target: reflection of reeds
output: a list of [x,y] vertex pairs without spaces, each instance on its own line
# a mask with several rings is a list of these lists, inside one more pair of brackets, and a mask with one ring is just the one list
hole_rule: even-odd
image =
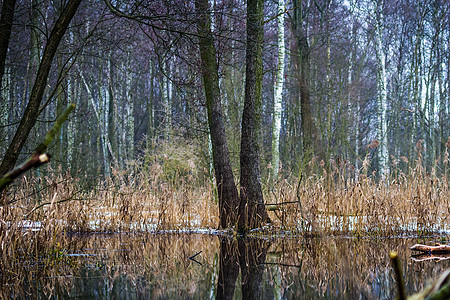
[[[61,260],[47,258],[50,263],[39,267],[41,273],[37,273],[37,266],[31,266],[33,261],[18,263],[13,267],[17,277],[13,285],[3,285],[0,294],[0,298],[4,299],[29,293],[33,295],[39,294],[49,296],[58,293],[60,297],[129,298],[134,299],[153,298],[191,298],[206,299],[212,287],[211,283],[215,281],[218,264],[218,258],[216,252],[218,248],[218,239],[212,236],[180,235],[154,235],[150,236],[136,235],[96,235],[67,237],[60,246]],[[187,259],[199,249],[204,252],[196,259],[202,262],[202,266],[196,264]]]
[[[399,253],[408,295],[421,290],[428,279],[438,276],[441,272],[450,267],[449,261],[438,264],[416,263],[409,259],[408,247],[413,241],[409,239],[359,239],[345,238],[329,239],[307,238],[299,241],[293,240],[284,240],[273,243],[268,253],[267,258],[268,267],[277,266],[277,273],[281,278],[281,292],[289,299],[388,299],[393,298],[397,293],[393,277],[394,275],[389,262],[388,252],[395,248]],[[267,276],[273,275],[274,271],[266,272]]]
[[[263,248],[264,255],[255,255],[258,245],[242,241],[207,235],[191,234],[140,235],[126,234],[96,234],[92,235],[76,235],[59,238],[60,242],[47,256],[19,258],[10,270],[14,273],[14,280],[1,287],[0,298],[21,297],[32,295],[68,297],[137,298],[151,298],[182,299],[186,298],[205,299],[217,293],[222,264],[229,267],[225,271],[229,272],[233,266],[239,268],[237,264],[247,266],[263,266],[263,275],[258,281],[262,298],[273,298],[275,294],[288,299],[348,299],[359,298],[372,299],[392,299],[396,293],[392,272],[387,253],[394,248],[399,253],[408,295],[422,289],[428,279],[437,276],[450,266],[449,260],[431,264],[426,262],[413,262],[409,257],[408,246],[418,241],[407,239],[380,239],[328,238],[272,239],[269,248]],[[248,281],[240,274],[236,281],[236,288],[233,292],[238,299],[244,295],[240,285]],[[199,251],[203,252],[195,258],[203,265],[192,262],[188,258]],[[253,240],[253,243],[270,243]],[[233,263],[226,265],[232,259]]]

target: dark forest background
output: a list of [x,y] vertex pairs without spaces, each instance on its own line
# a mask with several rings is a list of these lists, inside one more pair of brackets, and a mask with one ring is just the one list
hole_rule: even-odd
[[[448,157],[444,156],[450,133],[449,105],[450,91],[450,5],[448,1],[371,0],[365,1],[307,0],[303,1],[287,1],[284,11],[286,57],[284,63],[280,140],[279,149],[282,175],[297,174],[313,157],[304,145],[306,138],[313,138],[313,153],[325,166],[333,163],[349,165],[349,176],[357,178],[364,159],[370,157],[370,171],[380,171],[380,141],[387,146],[388,163],[391,169],[407,172],[412,162],[421,159],[429,172],[443,173]],[[52,156],[51,165],[53,169],[67,171],[89,183],[94,183],[154,152],[168,152],[167,146],[181,150],[193,147],[202,164],[201,171],[212,176],[211,151],[198,48],[197,19],[193,1],[164,0],[160,1],[112,1],[113,5],[128,16],[122,17],[113,14],[104,1],[84,0],[81,4],[61,41],[53,61],[37,120],[21,153],[19,162],[31,154],[60,112],[70,103],[76,103],[76,109],[65,123],[57,140],[48,151]],[[0,113],[0,158],[4,156],[27,105],[44,49],[54,24],[65,6],[65,1],[36,0],[30,1],[17,0],[2,82]],[[212,22],[227,135],[233,169],[239,169],[240,125],[243,107],[245,75],[246,17],[245,2],[232,0],[210,0]],[[268,176],[271,168],[275,85],[278,57],[278,1],[267,0],[264,4],[264,28],[263,59],[264,69],[260,151],[263,176]],[[309,74],[310,112],[313,128],[309,136],[301,119],[306,113],[301,111],[299,43],[307,44],[307,61]],[[386,102],[380,103],[380,74],[378,70],[377,41],[381,41],[382,58],[385,64]],[[385,113],[387,127],[381,138],[379,129],[381,110]]]

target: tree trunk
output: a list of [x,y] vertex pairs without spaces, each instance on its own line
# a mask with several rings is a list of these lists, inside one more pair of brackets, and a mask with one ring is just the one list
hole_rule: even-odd
[[284,76],[285,53],[284,30],[285,0],[278,0],[278,7],[277,11],[278,17],[277,16],[278,31],[278,58],[276,74],[276,78],[274,96],[273,124],[272,141],[272,177],[276,179],[278,176],[280,156],[279,152],[280,142],[281,119],[282,101],[283,82]]
[[378,93],[377,102],[378,130],[377,137],[380,143],[379,156],[379,175],[383,178],[389,175],[388,150],[387,125],[387,84],[385,64],[385,57],[383,49],[383,35],[384,27],[383,18],[384,18],[382,10],[383,6],[383,0],[377,0],[375,4],[375,41],[377,65],[377,89]]
[[[14,16],[16,0],[4,0],[3,2],[0,21],[0,92],[3,87],[2,85],[5,68],[6,59],[10,36],[11,34],[12,24]],[[0,103],[3,107],[6,104],[3,102],[3,98],[2,96]],[[0,174],[2,173],[0,170]]]
[[[55,161],[61,164],[62,169],[66,169],[65,160],[67,156],[67,126],[64,124],[60,131],[59,135],[56,139],[53,155],[54,153]],[[62,81],[57,83],[57,89],[56,96],[57,100],[56,107],[56,116],[59,116],[67,105],[67,101],[63,84]],[[58,73],[62,75],[64,73],[63,58],[61,53],[57,53],[57,65]]]
[[303,156],[307,161],[311,159],[313,155],[317,155],[320,159],[324,159],[324,157],[321,144],[318,138],[316,126],[312,116],[310,92],[310,52],[307,34],[307,25],[304,25],[305,12],[301,3],[301,1],[298,3],[294,3],[294,33],[296,38],[298,53],[295,57],[297,66],[300,70],[298,75],[300,92],[300,113],[301,117],[302,143]]
[[149,89],[150,89],[147,101],[148,126],[147,133],[147,149],[148,151],[152,147],[154,135],[155,114],[154,107],[154,80],[155,76],[154,67],[153,61],[150,61],[150,68]]
[[7,68],[6,74],[4,74],[0,91],[0,135],[2,138],[0,141],[0,156],[2,156],[5,148],[7,147],[9,139],[9,135],[7,125],[9,121],[10,107],[12,102],[11,99],[11,85],[12,85],[10,68]]
[[[164,137],[168,142],[171,138],[172,134],[172,103],[170,95],[170,84],[168,79],[164,73],[161,78],[160,84],[164,109]],[[170,74],[170,66],[167,62],[163,62],[162,67],[167,76]]]
[[31,130],[35,124],[39,113],[39,109],[46,86],[47,85],[48,75],[52,65],[52,61],[58,46],[81,1],[82,0],[71,0],[65,7],[61,15],[56,22],[51,32],[44,50],[43,55],[36,77],[35,81],[28,104],[20,122],[19,126],[7,150],[0,167],[0,174],[4,174],[9,170],[13,168],[18,158],[20,152]]
[[126,158],[130,160],[134,160],[134,142],[135,144],[134,137],[135,128],[134,111],[134,100],[131,94],[132,82],[132,77],[131,70],[127,67],[131,65],[130,60],[130,53],[128,53],[128,60],[127,65],[122,68],[126,71],[125,80],[125,87],[126,93],[125,110],[126,118],[125,122],[125,126],[126,138],[129,140],[124,141],[127,145],[126,149],[127,153]]
[[261,184],[259,148],[258,144],[261,130],[260,118],[262,99],[262,82],[263,76],[262,53],[263,31],[263,0],[248,0],[247,5],[247,37],[246,60],[246,70],[245,93],[244,107],[242,119],[242,128],[240,160],[241,174],[240,182],[241,184],[240,196],[238,233],[245,234],[250,228],[257,228],[269,220],[264,204]]
[[238,194],[234,179],[230,161],[225,131],[219,85],[218,67],[216,61],[216,53],[211,28],[211,23],[208,0],[195,0],[195,6],[199,17],[198,24],[200,53],[202,66],[201,67],[205,94],[208,117],[208,121],[212,146],[213,158],[216,182],[219,201],[219,213],[220,221],[219,228],[225,228],[236,225],[236,213],[238,206]]
[[[113,155],[110,153],[116,153],[117,149],[116,136],[116,122],[115,95],[113,89],[114,84],[113,77],[114,76],[113,72],[112,57],[111,59],[112,54],[109,53],[108,65],[107,69],[108,83],[108,114],[107,118],[108,122],[107,133],[109,142],[111,146],[111,152],[109,152],[109,161],[113,161]],[[115,167],[119,167],[116,164]]]

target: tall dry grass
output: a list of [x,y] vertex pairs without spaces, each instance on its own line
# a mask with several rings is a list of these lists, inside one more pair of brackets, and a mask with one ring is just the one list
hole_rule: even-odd
[[369,175],[370,156],[365,159],[356,179],[354,167],[345,161],[330,161],[331,168],[325,169],[323,163],[310,166],[310,170],[322,168],[321,175],[313,175],[306,178],[299,179],[291,178],[281,180],[272,185],[268,180],[266,202],[276,205],[268,205],[274,225],[280,230],[298,232],[311,232],[315,234],[344,234],[385,236],[403,234],[422,235],[443,232],[450,232],[450,196],[448,176],[449,150],[450,144],[444,155],[430,170],[426,171],[422,158],[422,153],[418,151],[417,161],[409,162],[405,157],[399,158],[406,167],[401,170],[398,159],[392,158],[391,172],[389,177],[380,180],[375,173]]
[[[199,150],[191,144],[178,141],[176,147],[165,144],[143,154],[141,158],[122,169],[113,169],[111,178],[99,182],[94,189],[87,191],[81,189],[78,180],[70,177],[69,173],[52,175],[36,178],[24,176],[2,201],[0,208],[0,281],[5,282],[17,277],[11,270],[19,263],[27,260],[39,262],[44,266],[52,261],[67,233],[100,232],[131,232],[184,231],[204,229],[213,231],[218,225],[218,207],[208,167],[198,155]],[[390,177],[380,181],[367,172],[369,161],[365,161],[356,181],[352,167],[344,162],[331,162],[331,168],[322,170],[321,174],[302,178],[300,185],[297,178],[291,176],[273,183],[265,183],[265,198],[272,222],[266,231],[271,234],[337,234],[389,236],[403,234],[424,235],[450,229],[450,196],[448,180],[448,150],[440,163],[441,171],[437,172],[436,167],[426,172],[420,154],[415,162],[408,162],[408,169],[402,170],[394,164]],[[314,168],[324,167],[318,164]],[[56,174],[50,170],[47,174]]]

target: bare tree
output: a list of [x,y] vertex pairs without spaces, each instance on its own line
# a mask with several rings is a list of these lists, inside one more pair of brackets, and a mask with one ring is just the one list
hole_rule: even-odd
[[259,147],[259,140],[261,128],[260,120],[262,100],[262,82],[263,76],[262,53],[263,31],[263,0],[247,0],[247,26],[246,59],[245,100],[241,128],[241,149],[240,156],[241,178],[238,232],[245,234],[250,228],[258,228],[265,222],[270,221],[265,208],[262,191],[261,182]]
[[208,122],[212,145],[215,175],[219,201],[219,206],[220,228],[232,227],[236,222],[238,203],[238,194],[234,179],[230,161],[223,118],[222,106],[219,85],[218,67],[216,61],[216,52],[213,38],[211,30],[211,22],[209,5],[208,0],[195,0],[195,6],[198,17],[199,47],[202,66],[201,67],[208,117]]
[[60,16],[56,22],[51,32],[46,44],[36,77],[34,85],[25,111],[23,115],[18,128],[7,150],[0,166],[0,174],[4,174],[9,170],[13,168],[19,156],[21,150],[26,141],[31,130],[35,124],[39,114],[39,110],[45,89],[47,85],[48,75],[52,66],[52,62],[59,44],[81,1],[82,0],[70,0],[64,7]]

